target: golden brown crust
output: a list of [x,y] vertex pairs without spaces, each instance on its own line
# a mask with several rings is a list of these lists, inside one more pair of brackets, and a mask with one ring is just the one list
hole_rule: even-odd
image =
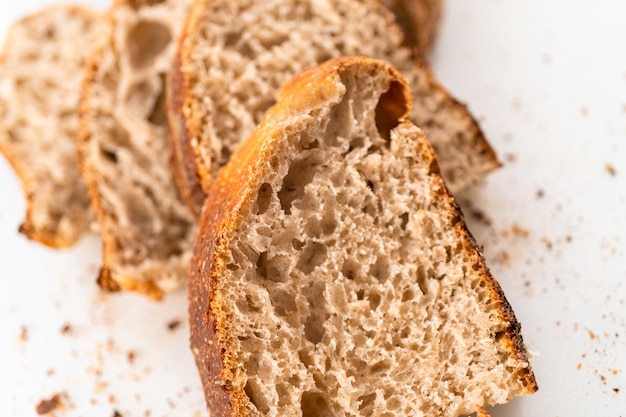
[[[45,228],[38,227],[32,220],[33,216],[33,196],[36,191],[30,181],[27,168],[22,166],[18,158],[15,157],[9,146],[5,145],[9,140],[0,140],[0,151],[5,157],[16,174],[21,184],[26,203],[26,212],[25,219],[19,227],[18,231],[29,239],[40,243],[54,249],[60,249],[70,247],[76,244],[76,240],[68,240],[60,236]],[[86,18],[90,19],[94,19],[98,16],[94,11],[80,6],[72,5],[55,5],[43,9],[36,13],[24,17],[13,23],[12,27],[20,25],[26,25],[31,21],[39,19],[56,10],[65,10],[70,13],[82,15]],[[9,47],[9,39],[7,39],[0,53],[0,65],[4,65],[6,52]]]
[[[225,261],[228,257],[228,246],[245,212],[249,210],[254,201],[255,190],[259,187],[263,170],[272,165],[276,147],[280,146],[277,139],[282,134],[283,122],[290,114],[338,101],[339,93],[336,81],[342,71],[348,71],[356,68],[365,71],[389,69],[393,83],[401,87],[394,93],[395,99],[406,104],[393,110],[391,116],[399,123],[409,112],[412,100],[406,83],[398,73],[382,62],[364,58],[341,58],[327,62],[316,69],[297,77],[282,89],[278,103],[270,109],[257,129],[234,153],[229,162],[220,172],[210,191],[211,198],[206,201],[203,211],[199,235],[196,244],[189,285],[189,310],[191,333],[190,342],[203,385],[207,403],[212,415],[216,417],[247,416],[245,393],[232,383],[237,367],[225,330],[225,320],[214,290],[226,267]],[[499,338],[515,358],[525,363],[527,360],[517,321],[499,286],[487,269],[477,246],[463,222],[463,216],[445,186],[442,179],[438,176],[440,183],[435,187],[438,197],[451,204],[455,211],[455,226],[463,238],[465,250],[475,254],[475,266],[483,274],[485,283],[508,326],[502,329]],[[520,375],[520,391],[530,393],[536,391],[536,383],[530,367],[521,368],[515,371]],[[425,158],[434,173],[440,173],[434,152],[421,135],[419,145],[421,157]]]
[[[206,194],[202,188],[195,154],[191,146],[191,139],[187,122],[183,109],[187,100],[186,94],[189,90],[184,74],[181,70],[180,57],[180,46],[175,56],[167,85],[167,93],[168,119],[170,130],[169,135],[172,151],[172,170],[183,200],[191,210],[195,218],[199,219]],[[185,36],[183,31],[181,39]]]

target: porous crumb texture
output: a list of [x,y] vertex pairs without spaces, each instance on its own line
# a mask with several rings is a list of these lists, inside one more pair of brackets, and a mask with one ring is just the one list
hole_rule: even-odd
[[[239,195],[229,218],[205,240],[218,239],[217,258],[198,259],[200,270],[211,264],[211,311],[224,364],[222,374],[236,415],[300,417],[365,416],[458,416],[475,412],[481,405],[501,403],[536,389],[513,313],[465,228],[462,216],[440,177],[433,152],[419,129],[407,121],[389,132],[385,123],[385,92],[399,87],[386,71],[342,71],[334,96],[307,110],[269,117],[263,123],[276,123],[277,129],[252,138],[266,142],[246,150],[253,174],[240,174],[241,167],[228,165],[223,175],[251,175],[231,193]],[[192,345],[196,331],[192,302]],[[215,388],[205,381],[205,390]],[[325,96],[315,91],[310,96]]]
[[137,291],[155,297],[179,287],[186,279],[191,246],[195,235],[195,227],[190,214],[180,198],[171,173],[167,123],[165,112],[164,86],[177,39],[182,27],[191,0],[142,1],[117,1],[109,14],[107,32],[90,60],[81,100],[80,160],[96,210],[104,241],[104,262],[99,282],[105,289]]
[[88,230],[93,220],[87,189],[79,171],[76,158],[76,134],[78,123],[76,111],[85,62],[100,27],[98,14],[85,9],[67,6],[49,8],[15,23],[9,30],[0,61],[0,150],[4,153],[21,180],[27,204],[26,218],[20,228],[21,232],[30,238],[52,247],[64,247],[73,245]]
[[[304,69],[315,66],[331,58],[346,55],[362,55],[389,61],[408,79],[415,98],[411,120],[425,132],[438,154],[445,178],[452,189],[457,190],[479,181],[489,171],[499,166],[495,155],[466,108],[454,100],[434,79],[429,69],[405,44],[400,30],[393,21],[393,15],[380,4],[367,0],[267,0],[199,0],[194,4],[179,50],[172,91],[173,113],[179,112],[185,127],[174,141],[174,145],[193,153],[202,188],[208,190],[219,168],[225,164],[236,145],[250,134],[268,108],[275,103],[276,92],[284,82]],[[188,169],[187,165],[179,163],[178,170]],[[178,178],[185,177],[179,171]]]

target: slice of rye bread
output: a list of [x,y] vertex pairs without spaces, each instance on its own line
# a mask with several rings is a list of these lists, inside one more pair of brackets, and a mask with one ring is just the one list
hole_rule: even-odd
[[501,289],[485,265],[483,255],[466,228],[462,214],[441,177],[434,152],[420,130],[406,119],[412,100],[406,81],[388,63],[362,58],[340,58],[302,75],[284,87],[279,99],[247,141],[236,150],[216,180],[205,205],[192,265],[189,292],[191,344],[212,416],[271,416],[294,417],[345,416],[458,416],[478,411],[482,406],[503,403],[516,396],[533,393],[537,388],[516,318]]
[[191,0],[138,1],[118,0],[108,13],[107,32],[89,61],[80,104],[79,157],[100,226],[104,243],[102,267],[98,283],[107,290],[135,291],[156,298],[179,287],[186,281],[196,227],[195,220],[180,197],[170,167],[170,149],[164,97],[164,85],[179,34],[182,29]]
[[346,55],[363,55],[386,60],[395,65],[408,80],[415,97],[411,120],[423,129],[438,154],[444,175],[452,190],[456,191],[481,180],[487,172],[499,167],[496,155],[466,107],[455,100],[434,78],[429,68],[405,43],[400,28],[393,22],[393,15],[380,4],[371,0],[199,0],[194,3],[179,45],[168,91],[168,113],[170,121],[175,175],[185,201],[198,217],[208,190],[220,167],[226,163],[234,148],[252,132],[266,111],[275,101],[275,94],[283,83],[303,69],[316,66],[330,58]]
[[27,204],[26,218],[18,230],[29,238],[54,248],[68,247],[76,243],[94,221],[86,186],[79,171],[76,158],[76,132],[78,124],[76,109],[86,59],[100,27],[98,14],[83,8],[72,6],[50,7],[18,21],[10,28],[0,60],[0,148],[16,172],[22,184]]
[[423,53],[427,53],[432,46],[436,38],[441,20],[443,5],[443,0],[380,0],[384,5],[394,13],[397,21],[402,28],[407,39]]

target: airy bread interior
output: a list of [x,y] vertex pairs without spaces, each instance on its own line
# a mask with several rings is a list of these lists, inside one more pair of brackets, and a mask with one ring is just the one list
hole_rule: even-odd
[[177,39],[182,27],[191,0],[167,0],[147,2],[118,1],[110,12],[108,31],[101,44],[91,58],[81,100],[81,126],[80,153],[82,166],[97,213],[104,241],[104,264],[100,277],[100,284],[106,288],[139,291],[155,297],[179,287],[186,279],[191,246],[195,235],[195,224],[187,208],[181,200],[171,173],[167,122],[165,114],[164,86]]
[[[402,83],[391,76],[387,66],[348,63],[333,80],[335,92],[316,87],[315,76],[296,84],[279,105],[281,111],[271,113],[225,168],[213,188],[215,200],[206,205],[195,264],[200,273],[191,285],[192,343],[200,369],[218,366],[204,360],[208,330],[199,325],[206,315],[197,292],[197,284],[209,275],[211,283],[199,290],[209,292],[210,312],[223,362],[223,389],[204,374],[209,406],[216,390],[228,390],[235,415],[299,417],[360,416],[457,416],[477,411],[480,406],[496,404],[536,389],[513,313],[465,227],[463,218],[440,176],[435,156],[420,130],[409,122],[399,124]],[[228,205],[224,207],[223,195],[231,195]],[[215,415],[232,415],[217,409]],[[205,248],[216,245],[208,256]]]
[[27,202],[27,215],[19,230],[32,239],[53,247],[71,246],[88,230],[93,220],[87,189],[79,171],[76,156],[76,134],[78,122],[76,110],[85,62],[100,27],[98,14],[82,8],[68,6],[49,8],[15,23],[9,31],[0,63],[0,148],[14,168],[21,180]]
[[[245,1],[241,0],[200,0],[195,3],[179,48],[171,99],[173,112],[181,112],[186,127],[174,142],[174,146],[189,147],[195,155],[198,174],[204,190],[208,190],[220,167],[224,165],[235,147],[251,133],[269,107],[275,103],[276,93],[283,83],[304,69],[315,66],[330,58],[346,55],[363,55],[389,61],[407,78],[415,97],[411,120],[426,132],[438,155],[444,175],[451,189],[458,190],[478,181],[489,171],[499,166],[495,155],[466,108],[454,100],[434,79],[430,71],[405,44],[400,30],[393,21],[393,15],[378,3],[368,0],[290,0]],[[184,188],[183,173],[178,173],[179,182]],[[187,165],[179,163],[178,170],[188,169]]]

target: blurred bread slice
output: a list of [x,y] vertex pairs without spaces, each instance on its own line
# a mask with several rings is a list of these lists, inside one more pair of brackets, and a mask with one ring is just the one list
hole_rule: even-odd
[[89,61],[80,106],[79,158],[97,216],[104,243],[103,262],[98,283],[107,290],[134,291],[156,298],[181,286],[187,279],[191,247],[195,236],[195,221],[180,197],[170,169],[170,149],[165,111],[165,84],[177,40],[183,26],[191,0],[136,1],[118,0],[108,13],[106,32]]
[[100,29],[100,15],[84,8],[72,6],[51,7],[17,22],[9,30],[0,60],[0,148],[16,172],[22,184],[27,204],[26,217],[19,230],[29,238],[55,248],[71,246],[89,229],[93,219],[86,187],[77,165],[76,137],[78,124],[77,107],[85,63]]
[[437,152],[446,181],[454,192],[481,181],[487,173],[500,166],[497,157],[468,109],[453,98],[436,80],[425,62],[408,47],[391,13],[378,2],[366,0],[277,0],[255,1],[233,0],[199,0],[194,3],[180,43],[172,73],[168,99],[175,174],[184,199],[197,216],[212,181],[238,144],[252,132],[266,111],[275,101],[275,95],[284,82],[303,70],[317,65],[331,58],[346,55],[362,55],[385,60],[393,64],[407,78],[414,96],[414,104],[410,119],[423,130]]

